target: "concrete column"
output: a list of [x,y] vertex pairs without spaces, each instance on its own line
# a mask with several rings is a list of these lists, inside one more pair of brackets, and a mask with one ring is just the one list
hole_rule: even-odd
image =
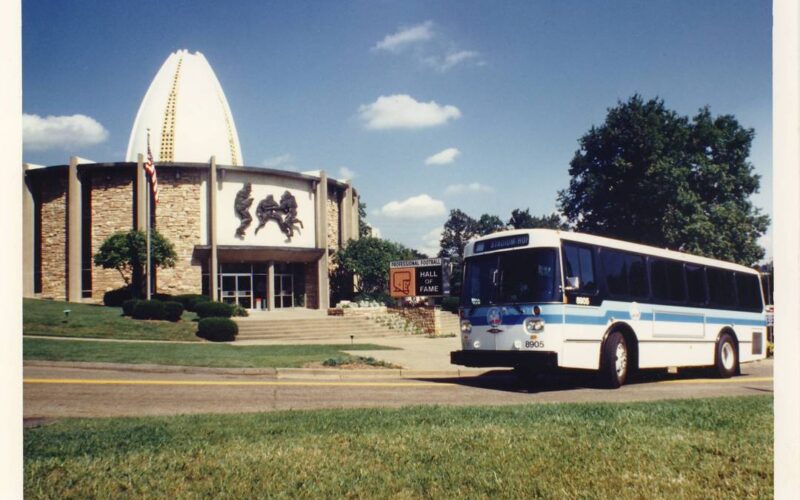
[[275,291],[274,286],[274,261],[268,261],[267,278],[267,309],[271,312],[274,308]]
[[217,177],[216,158],[212,155],[210,162],[208,189],[208,218],[209,228],[208,232],[211,250],[210,254],[209,275],[210,280],[209,285],[209,292],[212,300],[217,300],[218,276],[217,237],[216,203],[217,193]]
[[359,217],[359,207],[360,197],[356,194],[354,189],[353,191],[352,204],[353,207],[351,225],[352,223],[352,238],[356,240],[360,238]]
[[343,248],[346,245],[348,240],[353,238],[352,227],[352,187],[349,183],[344,192],[340,205],[339,225],[340,225],[340,244]]
[[318,293],[319,309],[327,310],[330,306],[329,285],[329,278],[327,224],[327,214],[328,186],[326,173],[323,169],[320,173],[320,178],[316,193],[317,205],[317,223],[316,227],[317,233],[317,247],[323,249],[323,254],[318,262],[318,271],[317,275],[318,285]]
[[150,197],[148,191],[148,185],[144,168],[144,154],[138,154],[135,178],[135,189],[136,229],[140,231],[145,231],[147,224],[147,204]]
[[77,172],[78,158],[73,156],[70,160],[68,172],[67,210],[68,214],[67,243],[68,264],[67,273],[67,301],[72,302],[80,302],[82,294],[81,243],[81,186]]
[[23,164],[23,184],[22,188],[23,208],[23,218],[22,223],[23,235],[22,239],[23,247],[23,297],[34,297],[34,288],[35,272],[34,267],[35,219],[35,210],[33,193],[31,189],[30,181],[25,174],[30,168],[28,164]]

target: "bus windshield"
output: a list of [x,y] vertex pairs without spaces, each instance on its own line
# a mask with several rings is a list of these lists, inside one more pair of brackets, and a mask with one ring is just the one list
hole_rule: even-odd
[[466,259],[465,277],[462,289],[461,305],[467,307],[484,305],[509,304],[528,302],[560,302],[559,292],[560,276],[558,269],[558,254],[555,248],[535,248],[477,256]]

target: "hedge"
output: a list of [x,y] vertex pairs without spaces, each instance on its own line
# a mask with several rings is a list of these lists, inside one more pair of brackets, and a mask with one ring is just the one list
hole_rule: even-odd
[[127,286],[105,292],[103,298],[103,302],[105,306],[114,307],[122,307],[123,303],[126,301],[134,298],[132,289]]
[[238,326],[234,321],[227,318],[217,317],[202,318],[198,323],[198,327],[197,336],[210,341],[221,342],[226,342],[233,341],[238,333]]
[[197,304],[210,301],[209,297],[205,295],[197,294],[183,294],[174,296],[171,300],[175,301],[180,302],[185,310],[194,312]]
[[220,317],[225,318],[229,318],[232,316],[234,308],[230,305],[219,302],[201,302],[195,306],[195,311],[200,318]]
[[163,319],[174,322],[180,321],[184,309],[183,305],[179,302],[175,301],[167,301],[163,303],[164,312]]
[[123,316],[132,316],[132,312],[136,305],[141,300],[137,299],[130,299],[122,303]]
[[165,313],[164,303],[156,300],[141,300],[136,303],[132,311],[132,317],[135,319],[150,319],[159,320],[164,319]]

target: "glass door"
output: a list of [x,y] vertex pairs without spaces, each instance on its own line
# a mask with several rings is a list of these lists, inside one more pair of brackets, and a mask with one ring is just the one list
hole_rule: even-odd
[[288,274],[276,273],[274,276],[274,292],[275,308],[290,308],[294,307],[293,284],[293,274]]
[[252,275],[241,273],[226,273],[220,275],[220,279],[219,301],[233,305],[237,304],[247,309],[252,309],[252,297],[253,293],[252,286]]

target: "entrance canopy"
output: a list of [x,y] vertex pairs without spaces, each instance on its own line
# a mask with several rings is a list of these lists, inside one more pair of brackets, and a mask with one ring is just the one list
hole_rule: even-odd
[[[312,248],[308,249],[280,247],[238,246],[219,245],[216,250],[219,262],[266,262],[270,261],[285,262],[317,262],[324,254],[324,249]],[[211,245],[195,245],[193,255],[196,259],[204,259],[210,257]]]

